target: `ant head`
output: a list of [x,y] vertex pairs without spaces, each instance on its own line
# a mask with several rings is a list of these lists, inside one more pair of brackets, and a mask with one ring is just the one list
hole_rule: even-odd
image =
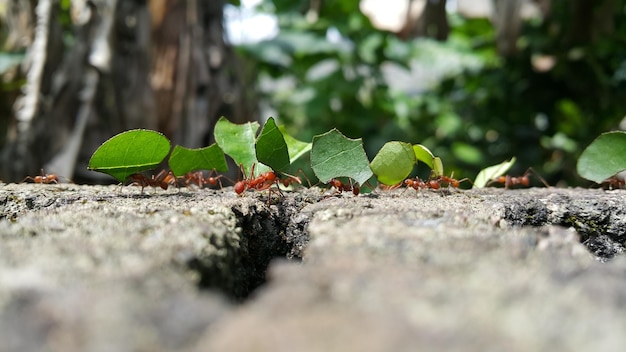
[[329,182],[333,187],[340,188],[344,185],[343,184],[340,180],[332,178]]
[[453,187],[458,188],[459,185],[463,182],[468,182],[473,185],[472,179],[471,181],[469,178],[464,178],[460,180],[454,180],[456,181],[456,185]]
[[239,181],[234,185],[234,189],[235,191],[238,195],[243,193],[245,191],[246,185],[244,181]]

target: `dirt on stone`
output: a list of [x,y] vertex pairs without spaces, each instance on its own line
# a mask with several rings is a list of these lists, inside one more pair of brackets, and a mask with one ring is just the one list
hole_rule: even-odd
[[397,190],[366,195],[333,195],[316,188],[284,193],[284,198],[267,199],[267,192],[248,192],[239,197],[229,188],[222,190],[139,190],[131,187],[21,184],[0,184],[0,342],[0,351],[182,350],[193,351],[323,351],[506,350],[518,351],[541,350],[621,349],[626,319],[619,313],[626,299],[624,245],[626,233],[626,192],[621,190],[557,189],[430,191]]

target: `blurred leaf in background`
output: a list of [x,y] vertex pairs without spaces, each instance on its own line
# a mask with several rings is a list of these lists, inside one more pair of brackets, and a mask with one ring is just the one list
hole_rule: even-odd
[[[584,147],[601,132],[618,128],[626,113],[626,2],[622,0],[587,1],[583,0],[519,1],[521,5],[514,11],[501,4],[494,7],[495,13],[470,14],[467,9],[489,1],[450,1],[445,19],[448,30],[429,37],[427,29],[416,36],[404,30],[379,30],[362,11],[364,1],[343,2],[263,0],[258,10],[276,17],[277,28],[275,36],[260,42],[239,46],[240,52],[254,62],[259,73],[259,88],[270,115],[275,115],[291,134],[303,140],[336,127],[351,138],[362,137],[365,149],[371,159],[386,142],[393,140],[424,144],[445,161],[446,169],[458,176],[473,176],[482,168],[516,156],[517,162],[512,173],[521,172],[531,166],[546,178],[550,184],[574,185],[581,182],[575,171],[576,159]],[[431,15],[428,6],[446,1],[412,1],[410,6],[426,6],[421,17]],[[419,17],[417,23],[432,23]]]

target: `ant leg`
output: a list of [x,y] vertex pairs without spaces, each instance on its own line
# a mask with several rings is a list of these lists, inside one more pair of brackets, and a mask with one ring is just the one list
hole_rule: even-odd
[[133,183],[133,185],[140,186],[141,188],[141,192],[139,193],[143,195],[144,193],[145,184],[143,183],[137,184],[139,183]]
[[352,179],[349,179],[350,186],[349,190],[350,189],[355,196],[359,195],[360,191],[359,185],[358,187],[355,182],[354,184]]
[[278,184],[279,184],[278,180],[276,180],[276,188],[269,188],[268,200],[272,199],[271,198],[271,194],[274,193],[276,193],[280,199],[284,199],[285,196],[284,195],[280,189]]
[[167,170],[163,169],[156,175],[151,177],[155,180],[162,180],[166,175],[166,171]]
[[333,191],[329,194],[325,195],[321,200],[325,200],[331,197],[341,194],[343,191],[343,184],[340,180],[332,178],[327,184],[326,185],[331,187],[329,188],[324,188],[324,190],[322,194],[326,193],[329,189]]
[[546,188],[550,188],[551,187],[544,178],[539,175],[532,167],[529,167],[525,173],[526,174],[531,174],[531,173],[541,181]]
[[[279,187],[281,183],[284,187],[288,187],[291,186],[294,182],[302,186],[302,182],[300,178],[296,176],[283,172],[281,172],[281,175],[286,176],[280,183],[277,178],[277,187],[281,188]],[[305,177],[306,179],[306,175],[303,174]],[[310,185],[310,180],[309,183]]]
[[175,185],[178,192],[180,192],[180,188],[178,182],[177,183],[177,178],[173,173],[171,170],[167,172],[167,173],[163,178],[162,182],[163,182],[169,186],[173,186]]
[[254,173],[255,169],[256,163],[253,163],[251,167],[250,174],[250,179],[254,179],[255,177]]
[[453,189],[457,192],[465,194],[467,196],[469,196],[465,193],[460,191],[462,190],[458,188],[461,183],[466,181],[471,183],[473,188],[473,182],[468,178],[464,178],[460,180],[455,180],[455,186],[453,186]]
[[34,182],[35,182],[35,179],[34,178],[30,176],[26,176],[23,180],[20,181],[20,183],[24,183],[25,181],[30,180]]
[[400,194],[400,196],[403,196],[411,186],[409,185],[413,183],[412,179],[408,178],[399,184],[401,185],[397,186],[400,187],[404,186],[404,188]]
[[140,186],[141,188],[141,194],[144,194],[144,191],[145,187],[149,185],[149,179],[145,176],[141,174],[135,174],[130,176],[133,181],[134,182],[130,185]]
[[467,178],[464,178],[460,180],[458,180],[458,182],[459,184],[463,182],[469,182],[472,186],[473,188],[474,186],[474,182],[470,179],[466,177]]
[[512,184],[512,177],[510,175],[506,175],[505,177],[504,188],[506,191]]
[[194,172],[190,172],[184,175],[186,187],[190,189],[192,185],[197,188],[200,189],[202,188],[204,179],[203,175],[201,171],[196,171]]
[[298,168],[297,172],[296,170],[296,175],[292,175],[285,173],[282,174],[286,175],[289,179],[293,180],[292,181],[286,182],[285,186],[287,187],[289,185],[293,184],[293,181],[297,183],[302,186],[302,180],[303,178],[306,182],[306,187],[311,189],[312,185],[312,184],[310,180],[304,171],[300,168]]
[[[365,185],[370,189],[370,193],[372,193],[376,194],[378,192],[376,192],[378,187],[376,187],[369,182],[369,180],[368,180],[363,184]],[[395,188],[399,187],[399,185],[395,185],[398,186]],[[361,187],[362,189],[362,186]]]
[[[377,185],[377,189],[379,189],[384,192],[389,192],[399,188],[404,184],[401,181],[400,183],[393,185],[386,185],[381,183]],[[404,192],[403,190],[402,194]]]
[[44,183],[50,184],[52,183],[57,184],[59,183],[57,178],[56,175],[55,175],[51,177],[47,175],[45,178],[46,181]]
[[297,174],[298,174],[304,178],[305,181],[306,179],[307,188],[311,188],[312,186],[311,180],[308,177],[304,171],[300,168],[299,168],[296,173]]
[[193,183],[199,188],[197,189],[202,189],[204,186],[204,174],[201,172],[203,171],[197,171],[192,174],[191,179],[192,179],[191,183]]
[[223,178],[227,180],[233,184],[237,183],[224,175],[220,175],[214,168],[213,170],[211,170],[208,176],[205,180],[205,183],[208,183],[213,186],[219,185],[220,190],[223,189],[223,184],[221,180]]

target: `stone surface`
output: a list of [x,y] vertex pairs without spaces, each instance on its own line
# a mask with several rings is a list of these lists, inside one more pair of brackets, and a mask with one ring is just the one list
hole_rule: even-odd
[[[626,232],[626,192],[576,189],[481,190],[445,192],[398,190],[371,195],[324,197],[317,188],[290,193],[268,206],[267,193],[249,192],[239,198],[230,190],[173,190],[141,193],[133,188],[62,185],[0,185],[0,342],[0,351],[137,351],[413,351],[418,350],[499,351],[560,350],[622,350],[625,340],[626,318],[621,312],[626,302],[626,258],[622,255]],[[267,264],[274,258],[268,272],[268,281],[264,283]]]

